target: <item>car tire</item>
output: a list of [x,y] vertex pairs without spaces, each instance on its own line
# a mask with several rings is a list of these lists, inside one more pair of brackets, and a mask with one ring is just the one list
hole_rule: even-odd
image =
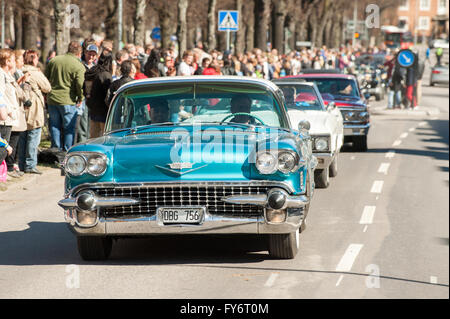
[[329,176],[332,177],[336,177],[338,173],[338,155],[336,155],[329,167]]
[[89,261],[102,260],[106,260],[110,256],[112,248],[112,239],[108,237],[84,236],[78,236],[77,239],[78,251],[83,260]]
[[375,97],[376,101],[380,101],[381,99],[381,95],[380,94],[376,94]]
[[368,150],[367,141],[367,136],[365,135],[363,136],[357,136],[353,137],[353,149],[358,152],[365,152]]
[[317,188],[327,188],[329,185],[329,167],[327,167],[327,168],[315,170],[314,174],[315,182]]
[[293,259],[297,255],[299,247],[299,237],[300,231],[298,228],[296,231],[291,233],[285,234],[269,234],[269,246],[268,250],[271,257],[278,259]]

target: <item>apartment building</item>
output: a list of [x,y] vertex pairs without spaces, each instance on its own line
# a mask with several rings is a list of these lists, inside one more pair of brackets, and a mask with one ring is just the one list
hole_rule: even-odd
[[443,36],[448,38],[449,30],[449,0],[402,0],[397,10],[396,21],[393,21],[395,25],[403,26],[410,31],[414,36],[416,31],[419,40],[424,40]]

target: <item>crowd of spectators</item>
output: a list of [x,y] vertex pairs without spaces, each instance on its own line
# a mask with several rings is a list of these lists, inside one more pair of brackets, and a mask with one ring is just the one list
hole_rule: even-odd
[[255,49],[241,54],[234,54],[230,51],[206,50],[200,41],[195,48],[179,53],[174,46],[169,48],[156,47],[152,44],[144,46],[128,44],[114,54],[112,41],[99,41],[89,38],[80,43],[74,40],[70,43],[66,54],[57,56],[53,50],[40,63],[38,52],[32,51],[0,49],[0,164],[4,159],[11,177],[19,177],[26,173],[42,174],[36,167],[38,150],[42,129],[47,123],[52,148],[65,152],[74,144],[102,135],[110,102],[118,88],[129,81],[168,76],[225,75],[257,77],[269,80],[285,76],[298,74],[305,69],[350,69],[358,55],[367,53],[390,52],[380,48],[352,49],[344,46],[335,50],[325,47],[313,49],[305,48],[285,54],[280,54],[276,49],[268,50]]

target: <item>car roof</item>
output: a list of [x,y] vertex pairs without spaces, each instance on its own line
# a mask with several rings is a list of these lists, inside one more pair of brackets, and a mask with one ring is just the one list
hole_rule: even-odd
[[353,79],[355,78],[354,75],[347,74],[327,73],[316,73],[312,74],[303,74],[292,76],[288,76],[281,78],[284,79],[290,78],[292,79],[299,78],[297,79],[316,78],[334,78],[349,79]]
[[209,82],[237,83],[248,84],[254,84],[266,86],[270,87],[273,91],[277,91],[278,87],[272,82],[264,79],[250,77],[238,76],[223,76],[198,75],[194,76],[178,76],[158,77],[136,80],[129,82],[120,87],[116,94],[118,94],[124,90],[133,87],[139,87],[151,84],[173,83],[182,82],[192,82],[196,83]]

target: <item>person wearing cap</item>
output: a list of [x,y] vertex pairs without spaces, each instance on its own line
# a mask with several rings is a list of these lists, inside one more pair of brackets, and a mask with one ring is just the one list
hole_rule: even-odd
[[[78,109],[75,138],[75,143],[83,142],[90,138],[89,117],[89,111],[86,105],[86,99],[84,99],[81,105]],[[91,43],[87,45],[83,55],[82,62],[86,70],[83,91],[86,98],[91,89],[93,81],[91,81],[86,77],[89,71],[96,65],[98,56],[99,50],[96,44]]]

